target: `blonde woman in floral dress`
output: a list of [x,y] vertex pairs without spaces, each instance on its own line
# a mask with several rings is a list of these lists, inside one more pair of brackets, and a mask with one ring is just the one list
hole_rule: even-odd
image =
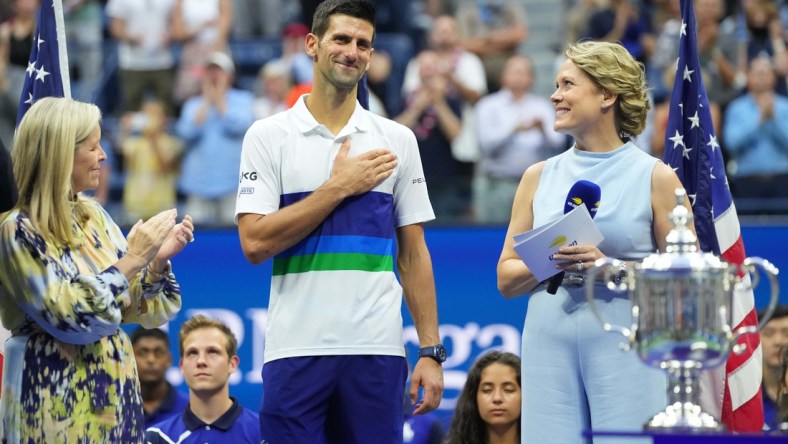
[[0,314],[4,326],[13,332],[7,343],[0,411],[0,443],[141,443],[143,438],[143,411],[137,372],[130,340],[119,324],[136,322],[146,327],[160,326],[181,308],[180,290],[169,262],[193,237],[193,225],[189,216],[176,224],[176,210],[166,210],[145,222],[137,221],[126,238],[101,205],[79,193],[98,187],[102,161],[107,157],[100,145],[100,112],[96,106],[62,98],[46,98],[34,103],[20,124],[12,153],[19,197],[16,207],[0,216]]

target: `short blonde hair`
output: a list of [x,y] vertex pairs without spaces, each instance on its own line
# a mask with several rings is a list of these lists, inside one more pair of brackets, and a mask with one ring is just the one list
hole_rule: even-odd
[[237,339],[227,325],[218,320],[209,318],[203,315],[195,315],[190,319],[183,323],[180,329],[179,336],[179,354],[181,358],[184,356],[184,344],[186,337],[194,331],[200,329],[215,328],[222,332],[226,338],[226,352],[230,358],[237,354]]
[[565,52],[566,57],[585,73],[602,89],[618,95],[615,106],[617,131],[625,137],[633,137],[639,135],[645,128],[647,114],[650,108],[648,97],[648,88],[646,83],[644,65],[636,60],[623,46],[617,43],[587,41],[570,45]]
[[12,151],[15,175],[19,190],[18,208],[28,213],[31,222],[44,238],[70,244],[75,242],[76,236],[72,229],[72,221],[83,222],[88,218],[86,200],[75,195],[72,186],[73,163],[76,150],[100,124],[101,114],[99,107],[67,98],[48,97],[36,101],[25,114],[18,127]]

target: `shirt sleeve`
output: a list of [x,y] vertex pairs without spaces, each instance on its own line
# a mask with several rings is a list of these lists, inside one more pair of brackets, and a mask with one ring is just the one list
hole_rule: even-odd
[[45,331],[60,341],[73,344],[86,344],[94,342],[117,331],[121,320],[121,310],[116,298],[128,288],[128,283],[124,275],[113,265],[94,275],[83,275],[73,260],[71,251],[67,248],[61,252],[53,245],[46,242],[22,216],[7,220],[0,228],[0,280],[6,288],[8,295],[19,308]]
[[271,142],[272,132],[277,134],[266,120],[262,120],[253,124],[247,132],[243,142],[239,175],[239,187],[236,204],[236,216],[246,213],[267,215],[278,210],[282,193],[282,185],[280,179],[280,164],[271,148]]
[[399,143],[402,148],[399,152],[400,169],[394,186],[394,201],[396,216],[395,226],[399,227],[429,221],[436,218],[430,202],[419,151],[415,135],[408,129],[402,126],[402,134]]
[[[118,296],[118,302],[122,309],[122,323],[138,323],[146,328],[153,328],[161,326],[172,318],[180,310],[182,303],[180,287],[170,265],[170,270],[162,280],[154,282],[148,276],[146,267],[129,281],[128,291]],[[119,253],[118,260],[127,253],[128,245],[125,237],[119,228],[102,208],[98,207],[100,211],[100,222],[105,226],[110,244],[116,246]]]

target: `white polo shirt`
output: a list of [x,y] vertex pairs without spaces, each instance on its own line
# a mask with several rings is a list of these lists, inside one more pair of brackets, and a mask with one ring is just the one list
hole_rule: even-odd
[[348,123],[336,137],[326,128],[316,121],[305,105],[305,95],[291,109],[254,123],[244,137],[236,215],[250,213],[267,215],[300,200],[323,184],[330,176],[335,157],[345,139],[351,138],[351,156],[373,149],[388,148],[398,155],[398,164],[391,176],[371,191],[345,200],[309,236],[274,258],[264,356],[265,362],[288,357],[324,355],[370,354],[404,356],[401,313],[402,289],[394,273],[395,228],[434,219],[415,137],[407,127],[364,110],[358,103]]

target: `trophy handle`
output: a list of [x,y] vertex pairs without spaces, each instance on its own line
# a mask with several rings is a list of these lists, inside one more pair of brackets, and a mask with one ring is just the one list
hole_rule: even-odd
[[771,318],[778,303],[779,291],[779,282],[777,278],[779,271],[772,263],[767,260],[757,257],[752,257],[744,260],[738,270],[747,275],[753,274],[752,283],[745,282],[743,277],[736,280],[735,287],[738,290],[753,290],[759,283],[760,277],[756,270],[759,266],[769,279],[771,292],[771,298],[763,318],[759,320],[758,327],[752,326],[742,327],[733,332],[733,352],[740,355],[746,348],[746,344],[738,344],[738,339],[742,336],[746,334],[758,333]]
[[[605,257],[595,261],[594,265],[587,270],[585,280],[586,299],[592,312],[602,326],[605,331],[618,333],[625,337],[628,342],[621,345],[622,350],[628,351],[634,342],[637,329],[637,319],[639,315],[639,307],[633,299],[632,304],[632,316],[633,322],[631,327],[626,327],[612,324],[606,321],[603,317],[597,306],[593,296],[594,292],[594,284],[597,280],[597,276],[604,271],[604,281],[607,282],[607,288],[613,291],[620,292],[624,292],[632,289],[628,278],[619,279],[611,279],[619,274],[612,270],[621,270],[627,267],[625,262],[613,258]],[[632,276],[630,272],[627,276]]]

